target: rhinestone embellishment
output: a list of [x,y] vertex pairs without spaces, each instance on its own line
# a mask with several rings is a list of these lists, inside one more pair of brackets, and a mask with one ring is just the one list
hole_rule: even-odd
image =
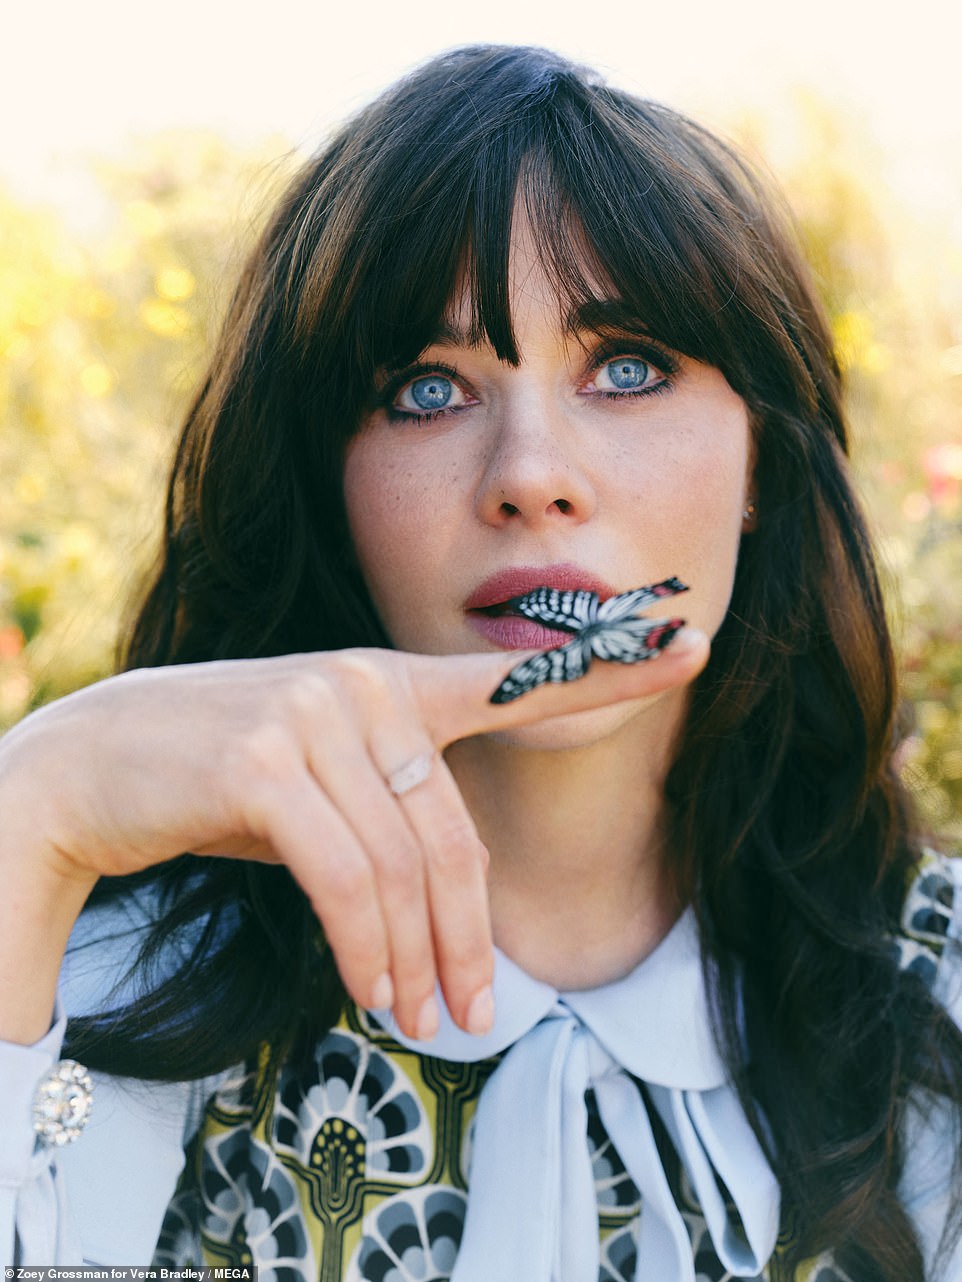
[[74,1060],[63,1060],[51,1068],[41,1079],[36,1089],[33,1105],[33,1125],[43,1144],[50,1146],[62,1146],[77,1139],[88,1121],[92,1105],[93,1091],[92,1079],[84,1066]]

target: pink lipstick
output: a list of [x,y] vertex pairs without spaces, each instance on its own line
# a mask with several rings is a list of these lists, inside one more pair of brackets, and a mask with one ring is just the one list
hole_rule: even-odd
[[583,589],[594,592],[603,600],[615,595],[614,587],[594,574],[571,563],[549,565],[509,567],[488,577],[468,597],[464,605],[470,625],[488,642],[502,649],[544,649],[564,644],[571,639],[570,633],[548,628],[537,622],[502,610],[504,603],[544,585],[562,590]]

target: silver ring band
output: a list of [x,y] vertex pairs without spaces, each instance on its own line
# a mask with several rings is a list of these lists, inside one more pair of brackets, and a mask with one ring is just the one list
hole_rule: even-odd
[[392,794],[397,797],[403,796],[427,780],[433,768],[434,760],[434,754],[420,754],[388,775],[385,780]]

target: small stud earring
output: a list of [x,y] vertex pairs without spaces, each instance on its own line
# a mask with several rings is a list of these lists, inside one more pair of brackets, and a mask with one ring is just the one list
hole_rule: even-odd
[[743,520],[747,523],[753,522],[756,514],[756,503],[753,501],[749,501],[746,505],[743,511]]

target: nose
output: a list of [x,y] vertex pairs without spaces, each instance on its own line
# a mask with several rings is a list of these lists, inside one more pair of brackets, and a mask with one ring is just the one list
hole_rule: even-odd
[[541,397],[524,397],[502,407],[477,495],[477,508],[482,520],[491,525],[518,524],[534,528],[560,521],[579,523],[588,519],[595,511],[597,498],[576,424],[570,421],[562,408]]

